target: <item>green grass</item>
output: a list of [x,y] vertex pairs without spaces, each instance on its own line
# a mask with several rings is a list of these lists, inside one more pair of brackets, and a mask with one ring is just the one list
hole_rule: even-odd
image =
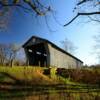
[[[74,85],[74,82],[70,82],[70,80],[68,79],[66,79],[60,76],[55,75],[55,69],[51,70],[51,75],[48,76],[43,74],[43,70],[47,68],[43,67],[45,68],[39,67],[34,67],[30,66],[26,67],[28,66],[23,67],[19,66],[18,67],[16,66],[12,67],[0,67],[0,73],[2,73],[3,72],[8,74],[14,77],[19,80],[35,81],[36,83],[40,83],[40,82],[44,83],[48,83],[49,84],[50,83],[51,84],[55,83],[53,84],[61,82],[62,83],[72,84],[73,83]],[[13,82],[11,81],[15,81],[7,76],[1,74],[0,77],[0,81],[4,81],[8,82],[6,81],[10,82],[10,81]]]
[[[53,84],[54,82],[55,81],[51,78],[43,74],[43,70],[46,68],[39,67],[25,66],[26,67],[17,66],[19,67],[15,66],[13,67],[0,67],[0,73],[5,73],[9,74],[11,76],[20,81],[25,81],[32,82],[34,84],[43,84],[41,83],[46,84]],[[10,79],[9,80],[7,75],[3,75],[1,74],[0,79],[0,81],[5,81],[3,80],[9,81]],[[14,79],[13,81],[15,81]]]
[[[48,76],[43,74],[44,69],[48,69],[45,67],[39,67],[35,66],[37,67],[27,66],[19,66],[9,67],[5,66],[5,67],[0,66],[0,74],[1,72],[0,77],[0,82],[14,82],[17,80],[14,80],[14,78],[20,81],[25,81],[32,82],[32,84],[52,84],[61,83],[66,84],[79,85],[83,85],[85,84],[70,81],[70,78],[66,78],[59,76],[56,75],[55,69],[54,67],[51,71],[51,75]],[[6,73],[10,75],[11,77],[12,75],[12,78],[6,75],[5,75],[1,73]]]

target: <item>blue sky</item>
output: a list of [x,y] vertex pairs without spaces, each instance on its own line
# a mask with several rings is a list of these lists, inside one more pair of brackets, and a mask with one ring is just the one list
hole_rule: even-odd
[[[32,35],[34,35],[45,38],[51,41],[56,44],[56,45],[61,46],[60,41],[64,40],[66,37],[71,41],[75,44],[74,45],[78,47],[75,56],[79,58],[86,64],[93,64],[97,63],[97,60],[92,52],[93,47],[94,43],[93,36],[99,33],[99,25],[98,25],[94,23],[90,23],[86,22],[86,19],[82,18],[80,18],[76,19],[73,23],[66,27],[63,27],[56,23],[53,17],[52,18],[52,14],[48,13],[47,20],[49,27],[53,32],[50,31],[47,26],[45,22],[45,17],[42,17],[36,16],[32,13],[26,13],[21,10],[20,12],[14,12],[17,10],[14,10],[9,21],[9,25],[7,30],[3,31],[0,32],[0,43],[13,43],[22,44],[28,40]],[[48,2],[48,6],[50,4],[52,4],[52,8],[55,14],[56,19],[62,24],[64,24],[68,21],[75,15],[72,11],[75,5],[75,0],[54,0],[49,0],[52,2]]]

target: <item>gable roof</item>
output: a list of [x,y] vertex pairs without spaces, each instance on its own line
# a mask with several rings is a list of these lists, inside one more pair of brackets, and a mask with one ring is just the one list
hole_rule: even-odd
[[79,61],[82,63],[84,62],[82,61],[76,57],[64,50],[53,43],[46,39],[35,36],[32,36],[29,40],[22,45],[22,46],[24,49],[26,45],[34,38],[39,39],[47,43],[52,45],[53,47],[66,54]]

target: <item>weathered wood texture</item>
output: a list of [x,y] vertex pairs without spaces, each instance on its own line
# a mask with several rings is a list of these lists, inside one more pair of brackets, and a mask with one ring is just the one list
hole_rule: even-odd
[[50,65],[53,66],[59,67],[62,68],[74,68],[82,66],[82,62],[81,62],[74,58],[69,55],[66,54],[58,50],[49,44],[48,45],[50,53]]

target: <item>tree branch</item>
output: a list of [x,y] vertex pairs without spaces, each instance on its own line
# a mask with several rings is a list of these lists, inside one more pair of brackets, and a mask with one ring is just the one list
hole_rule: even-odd
[[98,22],[100,23],[100,20],[95,19],[89,16],[88,17],[89,19],[93,21]]
[[77,5],[80,5],[87,1],[88,0],[83,0],[79,2],[78,1]]
[[75,20],[79,15],[77,14],[73,19],[63,26],[67,26]]
[[13,4],[15,3],[11,4],[5,4],[0,1],[0,4],[4,7],[11,7],[16,6],[26,10],[31,11],[31,9],[25,7],[20,4]]
[[78,6],[88,1],[92,1],[90,0],[81,0],[81,1],[77,3],[77,7]]
[[20,1],[18,0],[13,0],[13,3],[16,4]]
[[66,24],[63,26],[68,26],[70,24],[77,18],[80,16],[84,16],[91,15],[99,15],[100,14],[100,10],[99,12],[95,12],[83,13],[77,13],[77,15],[73,18],[72,19],[71,21],[70,21]]
[[96,12],[91,12],[81,13],[77,13],[80,15],[93,15],[100,14],[100,11]]
[[31,1],[24,0],[24,2],[28,4],[37,14],[38,15],[45,15],[45,12],[40,11],[35,5],[36,4],[29,2]]
[[[35,11],[37,15],[42,15],[40,16],[47,14],[45,13],[51,9],[49,9],[50,7],[47,8],[42,5],[42,7],[46,9],[45,11],[41,11],[35,4],[35,3],[32,2],[27,0],[23,0],[23,2],[29,5],[30,8],[31,6],[31,9],[28,8],[20,4],[19,4],[17,0],[14,0],[11,4],[9,3],[4,3],[1,1],[0,0],[0,5],[2,5],[2,7],[8,7],[6,6],[10,7],[13,6],[17,6],[24,9],[29,11],[34,10]],[[39,3],[40,5],[40,2]]]

